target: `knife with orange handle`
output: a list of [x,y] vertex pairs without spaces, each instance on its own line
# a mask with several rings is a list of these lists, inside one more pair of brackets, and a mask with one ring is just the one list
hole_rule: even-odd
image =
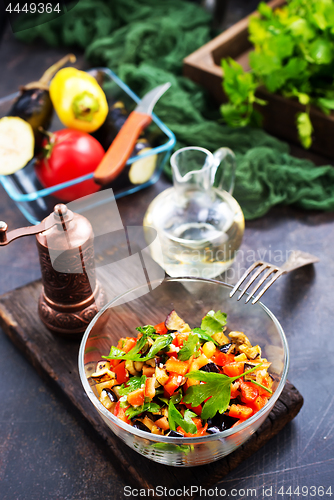
[[168,82],[153,89],[144,96],[137,106],[134,111],[132,111],[102,159],[94,173],[94,181],[100,185],[104,185],[108,184],[116,178],[121,173],[125,166],[127,161],[130,156],[141,133],[152,121],[152,114],[153,108],[157,101],[166,91],[172,84]]

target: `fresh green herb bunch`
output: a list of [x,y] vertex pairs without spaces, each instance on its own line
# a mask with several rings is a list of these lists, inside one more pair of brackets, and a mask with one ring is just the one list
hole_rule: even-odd
[[258,7],[259,16],[251,16],[249,24],[249,38],[255,49],[249,56],[251,71],[246,73],[241,66],[230,58],[221,60],[224,73],[223,88],[230,102],[221,105],[221,112],[226,122],[232,126],[241,126],[259,124],[262,116],[253,108],[254,102],[264,106],[264,101],[256,98],[255,93],[259,86],[264,85],[269,92],[280,92],[283,96],[296,98],[306,107],[304,112],[299,112],[296,116],[296,123],[301,143],[305,148],[309,148],[312,142],[312,126],[310,118],[310,105],[314,104],[326,114],[330,114],[334,107],[334,4],[333,0],[288,0],[287,4],[275,11],[265,3],[260,3]]

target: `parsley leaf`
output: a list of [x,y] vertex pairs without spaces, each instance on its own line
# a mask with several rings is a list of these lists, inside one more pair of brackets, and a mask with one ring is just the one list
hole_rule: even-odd
[[[332,109],[332,103],[327,100],[327,90],[333,88],[334,80],[333,75],[334,53],[333,49],[334,33],[334,6],[332,0],[290,0],[282,7],[274,9],[262,1],[258,6],[256,16],[249,16],[249,41],[255,46],[249,57],[250,71],[245,71],[237,62],[230,58],[223,59],[221,63],[224,77],[222,84],[228,101],[221,106],[220,111],[227,124],[233,127],[237,127],[259,123],[259,113],[254,107],[254,103],[261,105],[265,104],[256,95],[257,90],[263,86],[271,93],[279,93],[287,97],[296,96],[303,105],[314,104],[327,115]],[[308,108],[301,113],[296,113],[295,118],[300,141],[305,148],[309,148],[312,142],[312,126]]]
[[116,348],[118,347],[111,346],[110,352],[108,356],[102,356],[102,358],[109,359],[114,359],[140,361],[140,356],[139,351],[143,348],[146,343],[147,339],[147,335],[143,335],[138,341],[137,339],[136,345],[127,353],[126,353],[120,349]]
[[192,422],[192,417],[196,417],[196,414],[187,409],[184,414],[183,418],[181,414],[176,408],[172,401],[170,400],[168,408],[168,418],[170,429],[175,431],[177,426],[180,426],[185,432],[194,434],[197,432],[197,428],[193,421]]
[[328,110],[333,110],[334,108],[334,99],[331,99],[323,97],[318,99],[317,104],[321,106],[325,106]]
[[180,403],[180,402],[182,399],[182,393],[183,392],[179,391],[175,393],[169,398],[162,397],[158,396],[159,400],[166,404],[168,407],[169,402],[171,401],[174,405]]
[[262,363],[260,363],[242,374],[235,377],[229,377],[223,374],[211,373],[213,372],[196,371],[188,373],[186,376],[206,383],[189,387],[183,399],[183,403],[191,404],[194,408],[207,399],[202,409],[201,418],[205,420],[213,417],[217,412],[224,413],[229,405],[231,394],[231,386],[232,382],[257,369]]
[[212,338],[210,334],[209,334],[203,330],[199,328],[194,328],[193,331],[193,333],[196,333],[199,337],[201,340],[208,341],[212,341],[215,345],[219,345],[218,342],[217,342]]
[[163,335],[158,338],[155,341],[152,345],[148,353],[145,357],[141,358],[140,361],[146,361],[152,358],[161,350],[165,348],[171,344],[173,340],[173,339],[172,335]]
[[172,335],[166,335],[160,336],[155,340],[146,356],[142,356],[139,352],[144,346],[147,340],[147,335],[143,333],[143,336],[139,339],[134,347],[127,353],[113,346],[111,348],[110,352],[108,356],[102,356],[102,358],[107,359],[129,360],[145,362],[146,361],[153,358],[158,352],[166,347],[172,343],[173,339]]
[[121,401],[123,400],[119,400],[120,403],[120,407],[123,408],[128,408],[129,406],[129,402],[128,404],[127,400]]
[[[182,361],[186,361],[187,360],[194,354],[197,358],[199,354],[198,350],[200,346],[199,337],[196,333],[192,333],[190,334],[189,334],[188,338],[184,343],[178,354],[178,359]],[[197,352],[197,357],[196,355]]]
[[313,129],[310,119],[309,114],[306,112],[301,112],[296,115],[296,120],[299,136],[299,138],[302,144],[306,149],[310,147],[312,142],[312,138],[311,137]]
[[[223,413],[227,409],[230,399],[230,394],[231,378],[225,375],[214,373],[209,373],[209,377],[206,377],[207,372],[202,372],[196,371],[188,374],[189,378],[204,381],[207,383],[189,387],[183,399],[184,403],[189,403],[194,407],[200,405],[204,400],[208,399],[204,405],[201,414],[201,419],[207,419],[212,417],[218,412]],[[206,373],[203,378],[202,373]]]
[[[235,127],[245,126],[249,124],[259,124],[259,113],[253,107],[253,103],[256,102],[261,105],[266,104],[266,102],[257,98],[255,92],[258,86],[258,82],[253,73],[246,73],[240,65],[231,58],[222,59],[222,66],[224,77],[223,84],[223,88],[230,102],[221,105],[220,111],[223,117],[228,125]],[[271,55],[270,61],[273,59]]]
[[169,400],[168,398],[162,397],[159,396],[158,399],[162,402],[168,406]]
[[226,324],[227,320],[227,316],[226,314],[221,312],[220,310],[216,312],[216,313],[212,310],[207,313],[207,314],[203,319],[201,325],[201,329],[212,335],[213,334],[217,332],[221,332]]
[[136,330],[144,335],[150,336],[151,335],[156,333],[156,332],[155,328],[151,325],[145,325],[147,326],[137,327],[136,326]]
[[271,8],[265,3],[264,2],[260,2],[258,6],[258,10],[260,14],[264,17],[268,18],[268,19],[272,18],[273,13]]
[[253,77],[251,73],[245,73],[241,65],[236,62],[233,59],[229,58],[227,59],[223,59],[222,66],[224,74],[224,78],[223,85],[224,89],[229,96],[232,103],[236,105],[239,105],[243,103],[248,99],[251,92],[253,88],[257,88],[253,81]]
[[174,405],[180,403],[180,402],[182,399],[182,392],[180,389],[179,391],[173,394],[170,399]]
[[158,404],[149,402],[148,403],[144,403],[143,405],[137,407],[133,407],[133,406],[127,409],[125,413],[127,417],[131,419],[132,418],[146,411],[152,412],[154,413],[159,411],[160,410],[160,406]]
[[132,377],[125,383],[120,386],[119,385],[118,392],[121,397],[122,396],[127,395],[132,392],[140,388],[144,383],[145,385],[146,377],[144,374],[142,377],[135,377],[137,376]]

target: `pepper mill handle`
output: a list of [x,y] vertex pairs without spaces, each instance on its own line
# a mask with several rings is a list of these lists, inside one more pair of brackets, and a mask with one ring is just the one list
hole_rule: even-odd
[[56,204],[53,212],[38,225],[16,229],[7,233],[8,225],[0,220],[0,246],[4,246],[18,238],[29,235],[36,235],[36,239],[42,275],[42,286],[38,306],[38,311],[41,322],[53,333],[71,339],[80,338],[95,315],[107,302],[106,294],[96,279],[93,242],[94,236],[92,227],[88,219],[81,215],[70,211],[65,204]]
[[20,228],[11,231],[7,234],[8,227],[5,221],[0,221],[0,246],[4,246],[21,237],[30,235],[34,235],[45,231],[51,228],[57,224],[61,224],[63,225],[69,222],[73,219],[73,212],[70,211],[65,204],[57,204],[54,208],[54,212],[47,217],[40,223],[38,225]]

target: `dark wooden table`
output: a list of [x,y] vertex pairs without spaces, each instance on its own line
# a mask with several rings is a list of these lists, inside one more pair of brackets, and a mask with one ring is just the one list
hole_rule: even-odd
[[[330,498],[330,486],[334,494],[334,401],[333,382],[334,378],[333,291],[334,264],[333,259],[334,235],[334,218],[332,213],[305,212],[289,207],[277,207],[263,218],[247,223],[243,243],[233,271],[228,272],[224,279],[234,283],[236,279],[235,269],[239,272],[258,257],[281,264],[290,249],[300,249],[317,255],[321,260],[314,267],[304,268],[282,278],[265,295],[264,302],[277,316],[286,332],[290,348],[291,358],[289,378],[305,398],[304,406],[296,419],[252,457],[236,469],[217,486],[225,489],[231,498],[268,498],[286,499],[299,497],[312,498]],[[70,500],[123,499],[126,483],[121,480],[108,450],[78,414],[73,413],[65,401],[35,373],[34,369],[14,347],[4,334],[0,331],[0,500],[28,500],[65,499]],[[25,46],[15,40],[8,30],[0,47],[0,97],[10,93],[21,84],[36,78],[66,50],[49,49],[41,45]],[[1,277],[0,294],[41,277],[34,238],[26,238],[0,250]],[[145,191],[119,200],[118,205],[124,225],[140,225],[147,205],[168,183],[163,179]],[[6,220],[11,228],[27,225],[27,221],[4,191],[0,187],[0,219]],[[295,155],[307,154],[294,147]],[[323,160],[318,157],[313,157],[320,164]],[[215,494],[209,498],[221,498]]]

